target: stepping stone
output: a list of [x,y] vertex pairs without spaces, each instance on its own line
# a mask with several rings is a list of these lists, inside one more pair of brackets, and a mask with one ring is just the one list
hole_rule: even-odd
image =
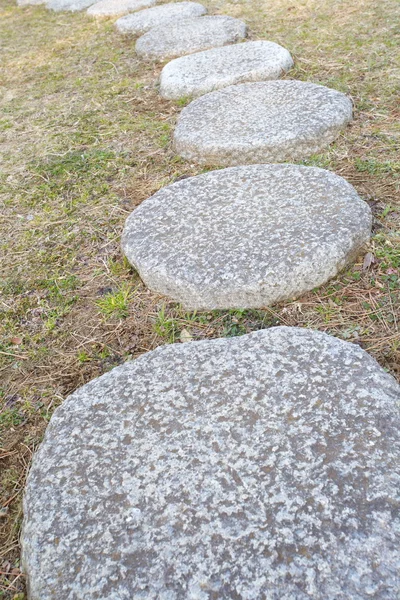
[[245,38],[247,30],[245,23],[237,19],[227,16],[218,15],[214,16],[195,17],[166,25],[161,25],[153,28],[138,39],[136,43],[136,53],[143,58],[161,60],[195,52],[236,42]]
[[224,47],[216,48],[178,58],[168,63],[162,70],[160,81],[160,90],[162,97],[170,99],[176,99],[193,96],[198,96],[217,89],[231,85],[251,81],[262,81],[278,78],[293,66],[293,61],[289,52],[284,48],[276,43],[265,41],[252,41]]
[[169,3],[144,10],[136,14],[124,16],[115,23],[116,28],[123,34],[135,34],[144,33],[157,26],[162,25],[169,25],[186,18],[201,16],[207,13],[207,9],[197,2],[183,1],[181,2]]
[[197,99],[182,110],[174,135],[176,153],[187,159],[202,164],[226,166],[247,163],[280,162],[300,160],[322,150],[337,137],[340,131],[352,118],[352,103],[344,94],[320,85],[294,80],[284,80],[241,84],[210,93]]
[[116,368],[75,392],[55,412],[29,474],[24,504],[23,559],[31,600],[227,599],[231,598],[285,600],[328,599],[396,599],[399,588],[400,552],[399,484],[400,444],[399,385],[361,348],[317,331],[284,327],[277,327],[240,337],[165,346]]
[[34,5],[38,5],[43,4],[47,1],[45,0],[17,0],[17,5],[19,6]]
[[371,213],[367,204],[359,198],[353,187],[342,178],[322,169],[293,165],[254,165],[220,170],[185,179],[162,189],[144,202],[127,218],[122,240],[123,251],[149,288],[167,296],[191,309],[259,308],[296,297],[328,281],[363,250],[370,237]]
[[150,7],[155,5],[157,0],[102,0],[94,4],[87,10],[87,14],[94,17],[112,17],[110,16],[120,15]]
[[91,5],[94,4],[95,0],[48,0],[46,3],[46,8],[56,11],[67,11],[74,12],[82,10],[87,8]]

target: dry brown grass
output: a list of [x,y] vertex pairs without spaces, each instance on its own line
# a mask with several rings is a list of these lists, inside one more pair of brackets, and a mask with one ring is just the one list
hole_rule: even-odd
[[148,291],[122,258],[118,241],[127,214],[155,190],[183,175],[197,174],[199,170],[174,156],[169,135],[181,106],[159,99],[155,83],[161,66],[136,60],[132,40],[119,37],[107,21],[96,23],[82,15],[52,14],[39,7],[16,8],[13,3],[3,0],[0,16],[3,43],[0,133],[1,181],[2,259],[0,371],[3,391],[0,400],[1,459],[0,598],[23,598],[23,581],[19,569],[18,535],[21,518],[21,495],[30,459],[56,406],[74,389],[123,361],[134,358],[160,344],[179,340],[183,330],[195,339],[239,334],[280,323],[320,329],[361,345],[400,380],[400,276],[399,47],[400,6],[397,0],[358,0],[352,3],[328,0],[277,0],[265,2],[206,2],[212,11],[243,17],[251,27],[251,37],[271,39],[288,47],[296,58],[296,68],[289,76],[319,82],[351,94],[356,106],[355,121],[325,153],[311,158],[307,163],[326,167],[347,178],[371,205],[375,216],[375,234],[370,250],[376,261],[363,271],[363,256],[358,264],[322,288],[294,301],[263,311],[223,311],[194,315]]

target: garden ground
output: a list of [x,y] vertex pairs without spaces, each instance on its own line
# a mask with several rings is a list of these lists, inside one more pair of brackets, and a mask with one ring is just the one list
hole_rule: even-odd
[[325,286],[291,302],[260,311],[235,310],[193,314],[147,290],[120,252],[120,235],[126,217],[140,202],[166,184],[203,170],[176,157],[171,146],[171,132],[183,103],[160,100],[156,83],[161,65],[136,60],[133,38],[118,36],[110,21],[93,21],[84,14],[52,13],[39,6],[18,8],[11,1],[1,0],[0,177],[1,234],[0,417],[0,598],[24,599],[23,577],[20,572],[18,537],[22,514],[22,490],[32,454],[38,446],[54,409],[76,388],[113,367],[165,343],[236,335],[279,324],[315,328],[361,345],[400,381],[400,5],[397,0],[341,0],[205,1],[211,12],[241,17],[249,24],[251,38],[275,41],[290,49],[297,66],[287,76],[323,84],[351,95],[355,106],[355,120],[326,152],[312,157],[304,164],[325,167],[348,179],[372,208],[375,219],[371,248],[356,264]]

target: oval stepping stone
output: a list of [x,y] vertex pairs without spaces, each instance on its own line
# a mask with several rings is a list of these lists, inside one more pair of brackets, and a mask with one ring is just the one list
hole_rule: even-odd
[[162,70],[160,81],[160,91],[162,96],[169,99],[176,99],[193,96],[198,96],[217,89],[238,83],[276,79],[293,66],[293,61],[288,51],[276,43],[265,41],[253,41],[230,46],[220,47],[178,58],[168,63]]
[[291,165],[254,165],[216,171],[183,180],[164,188],[142,203],[127,219],[122,240],[123,251],[149,288],[166,295],[192,309],[218,309],[263,307],[282,300],[291,299],[322,284],[335,275],[362,250],[370,236],[371,214],[368,205],[359,198],[353,187],[342,178],[322,169]]
[[24,503],[23,562],[32,600],[235,599],[305,600],[310,599],[395,599],[399,588],[400,545],[400,442],[399,385],[361,348],[316,331],[279,327],[240,337],[165,346],[117,368],[73,393],[55,413],[31,468]]
[[237,19],[227,16],[218,15],[214,16],[195,17],[183,20],[173,24],[163,25],[153,28],[138,39],[136,43],[136,51],[138,55],[145,58],[161,60],[166,58],[170,58],[236,42],[242,40],[246,35],[247,29],[245,23]]
[[161,25],[172,24],[183,19],[192,17],[201,16],[207,13],[207,9],[197,2],[183,1],[182,2],[170,3],[158,6],[141,11],[139,13],[125,16],[115,22],[115,26],[121,33],[128,34],[135,34],[147,32],[153,27]]
[[102,0],[94,4],[87,10],[88,15],[95,17],[106,17],[124,14],[150,7],[155,5],[157,0]]
[[48,0],[46,3],[46,8],[56,11],[67,11],[74,12],[82,10],[87,8],[91,5],[94,4],[95,0]]
[[316,84],[294,80],[284,80],[241,84],[210,93],[197,99],[182,110],[174,135],[175,147],[178,154],[187,159],[203,164],[226,166],[247,163],[280,162],[302,159],[323,149],[336,138],[339,132],[352,118],[352,103],[344,94]]

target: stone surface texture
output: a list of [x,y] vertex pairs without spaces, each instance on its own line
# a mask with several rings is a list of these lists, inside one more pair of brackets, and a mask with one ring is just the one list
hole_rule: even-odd
[[400,387],[363,349],[317,331],[278,327],[240,337],[165,346],[119,367],[75,392],[55,411],[30,473],[24,502],[23,563],[32,600],[180,600],[242,599],[295,600],[394,600],[398,597],[400,565]]
[[252,41],[213,49],[178,58],[167,64],[162,71],[160,81],[160,91],[162,96],[169,99],[178,99],[184,97],[195,97],[227,86],[245,82],[270,80],[278,78],[293,66],[293,61],[289,52],[281,46],[273,42],[265,41]]
[[122,33],[127,34],[136,34],[148,32],[151,28],[161,25],[173,24],[183,19],[202,16],[207,13],[207,9],[197,2],[183,1],[181,2],[175,2],[153,7],[135,14],[125,16],[117,20],[115,24],[116,28]]
[[179,56],[240,41],[245,38],[247,31],[245,23],[232,17],[220,15],[212,16],[195,17],[181,20],[175,24],[161,25],[153,28],[138,39],[136,43],[136,51],[138,55],[144,58],[160,60]]
[[91,5],[95,3],[95,0],[49,0],[45,3],[47,8],[55,11],[69,11],[74,12],[86,9]]
[[371,213],[367,204],[359,198],[353,187],[342,178],[322,169],[292,165],[253,165],[225,169],[182,180],[162,189],[135,209],[127,220],[122,239],[123,251],[149,288],[166,295],[192,309],[258,308],[286,299],[291,299],[325,282],[356,257],[369,239],[371,226]]
[[302,159],[320,151],[336,138],[339,132],[352,118],[352,103],[344,94],[316,84],[294,80],[284,80],[238,84],[207,94],[195,100],[182,110],[174,135],[176,152],[185,158],[203,164],[227,166],[246,163],[282,162]]
[[95,17],[107,17],[129,13],[153,6],[156,4],[156,0],[102,0],[89,7],[87,11],[88,15]]

